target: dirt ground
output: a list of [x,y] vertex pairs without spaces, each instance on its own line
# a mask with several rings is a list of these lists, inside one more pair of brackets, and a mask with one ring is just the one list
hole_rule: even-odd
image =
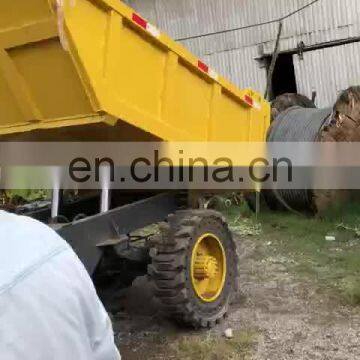
[[[121,311],[113,316],[116,338],[124,360],[193,359],[201,360],[250,359],[272,360],[299,359],[350,360],[360,359],[360,308],[343,305],[336,295],[325,293],[310,279],[300,279],[288,271],[289,259],[279,255],[274,256],[267,249],[268,245],[251,238],[237,238],[240,257],[240,292],[231,313],[224,323],[209,332],[205,331],[198,332],[180,328],[160,316],[153,301],[151,288],[145,278],[137,279],[131,289],[122,295],[125,311]],[[227,341],[223,335],[226,328],[232,328],[235,334],[251,334],[244,339],[243,335],[237,347],[231,342],[231,352],[227,347]]]

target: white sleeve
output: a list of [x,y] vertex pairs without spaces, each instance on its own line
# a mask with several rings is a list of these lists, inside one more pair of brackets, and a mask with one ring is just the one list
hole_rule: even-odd
[[92,281],[85,269],[82,263],[78,259],[78,264],[83,290],[83,294],[81,297],[83,314],[86,325],[90,343],[93,351],[93,360],[120,360],[121,357],[115,343],[112,324],[110,318],[98,296]]
[[95,326],[93,330],[93,344],[94,360],[121,360],[119,352],[114,342],[114,337],[112,325],[111,321],[109,317],[102,304],[100,302],[99,310],[97,311],[95,316],[97,317]]
[[28,359],[31,352],[31,359],[43,359],[62,360],[66,359],[87,360],[120,360],[120,355],[115,343],[111,321],[95,290],[93,283],[84,266],[69,245],[48,227],[29,218],[11,215],[0,211],[0,239],[5,234],[6,240],[3,245],[6,251],[0,251],[0,359],[14,360]]

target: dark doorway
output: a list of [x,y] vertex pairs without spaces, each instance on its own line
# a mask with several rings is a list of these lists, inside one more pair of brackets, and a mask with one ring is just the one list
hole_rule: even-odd
[[292,54],[279,54],[278,58],[276,62],[272,78],[272,92],[271,94],[273,99],[282,94],[287,93],[297,93],[297,89],[295,73],[293,58]]

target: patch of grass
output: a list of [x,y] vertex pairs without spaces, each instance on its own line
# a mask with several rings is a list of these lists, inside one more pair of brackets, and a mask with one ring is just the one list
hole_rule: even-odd
[[256,223],[254,222],[250,219],[246,219],[238,218],[239,219],[235,219],[232,223],[229,224],[229,229],[238,235],[243,236],[256,236],[261,234],[262,232],[262,228],[260,223]]
[[[321,287],[333,290],[348,303],[355,305],[360,305],[360,204],[351,203],[339,208],[335,208],[323,215],[322,219],[302,216],[286,212],[273,212],[263,210],[257,220],[253,217],[247,220],[240,216],[241,212],[239,208],[234,207],[226,212],[230,226],[236,234],[240,228],[240,235],[253,232],[258,240],[269,246],[269,256],[282,256],[294,261],[287,262],[287,267],[299,275],[309,277],[318,282]],[[331,238],[326,239],[328,235],[336,238],[334,242]],[[247,231],[250,227],[254,231]]]
[[229,226],[230,230],[238,235],[243,236],[256,236],[261,234],[262,232],[261,224],[253,219],[252,214],[246,203],[242,202],[239,206],[234,206],[221,210],[227,219]]
[[234,333],[234,338],[230,339],[227,339],[223,337],[216,337],[213,335],[208,335],[207,337],[199,336],[188,336],[171,345],[171,346],[174,351],[176,360],[191,360],[195,359],[200,360],[246,360],[251,359],[251,353],[256,341],[257,333],[252,331],[239,331]]
[[[337,217],[333,215],[322,220],[314,218],[308,218],[286,213],[263,213],[260,218],[263,229],[263,234],[261,238],[272,243],[276,252],[283,254],[294,259],[296,263],[293,267],[295,271],[301,275],[311,276],[323,286],[337,290],[342,297],[349,303],[360,306],[360,240],[358,234],[358,225],[360,221],[360,208],[355,207],[343,212]],[[335,242],[325,238],[330,235],[335,237]]]
[[325,221],[330,222],[338,221],[340,220],[346,224],[359,225],[360,211],[360,203],[350,201],[344,204],[338,203],[328,208],[328,210],[322,213],[322,217]]
[[341,285],[342,288],[344,293],[345,298],[352,304],[360,304],[360,281],[359,277],[351,276],[347,276],[342,280]]

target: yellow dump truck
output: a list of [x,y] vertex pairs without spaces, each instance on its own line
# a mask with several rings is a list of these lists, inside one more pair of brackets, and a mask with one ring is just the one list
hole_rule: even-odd
[[[270,107],[260,94],[250,89],[240,90],[203,62],[119,0],[0,0],[0,140],[63,141],[75,140],[231,142],[264,142],[270,119]],[[206,210],[179,210],[179,195],[162,193],[152,196],[148,194],[130,199],[128,204],[104,208],[101,214],[74,216],[74,207],[79,214],[79,204],[62,204],[58,193],[53,199],[62,223],[56,225],[57,230],[75,249],[92,275],[111,265],[124,269],[127,261],[149,264],[149,273],[155,284],[156,292],[165,313],[196,327],[211,327],[226,314],[237,283],[237,261],[235,244],[224,220],[217,212]],[[162,221],[160,234],[145,240],[142,247],[135,246],[131,234],[137,229]],[[47,221],[48,212],[37,212],[28,214]]]

